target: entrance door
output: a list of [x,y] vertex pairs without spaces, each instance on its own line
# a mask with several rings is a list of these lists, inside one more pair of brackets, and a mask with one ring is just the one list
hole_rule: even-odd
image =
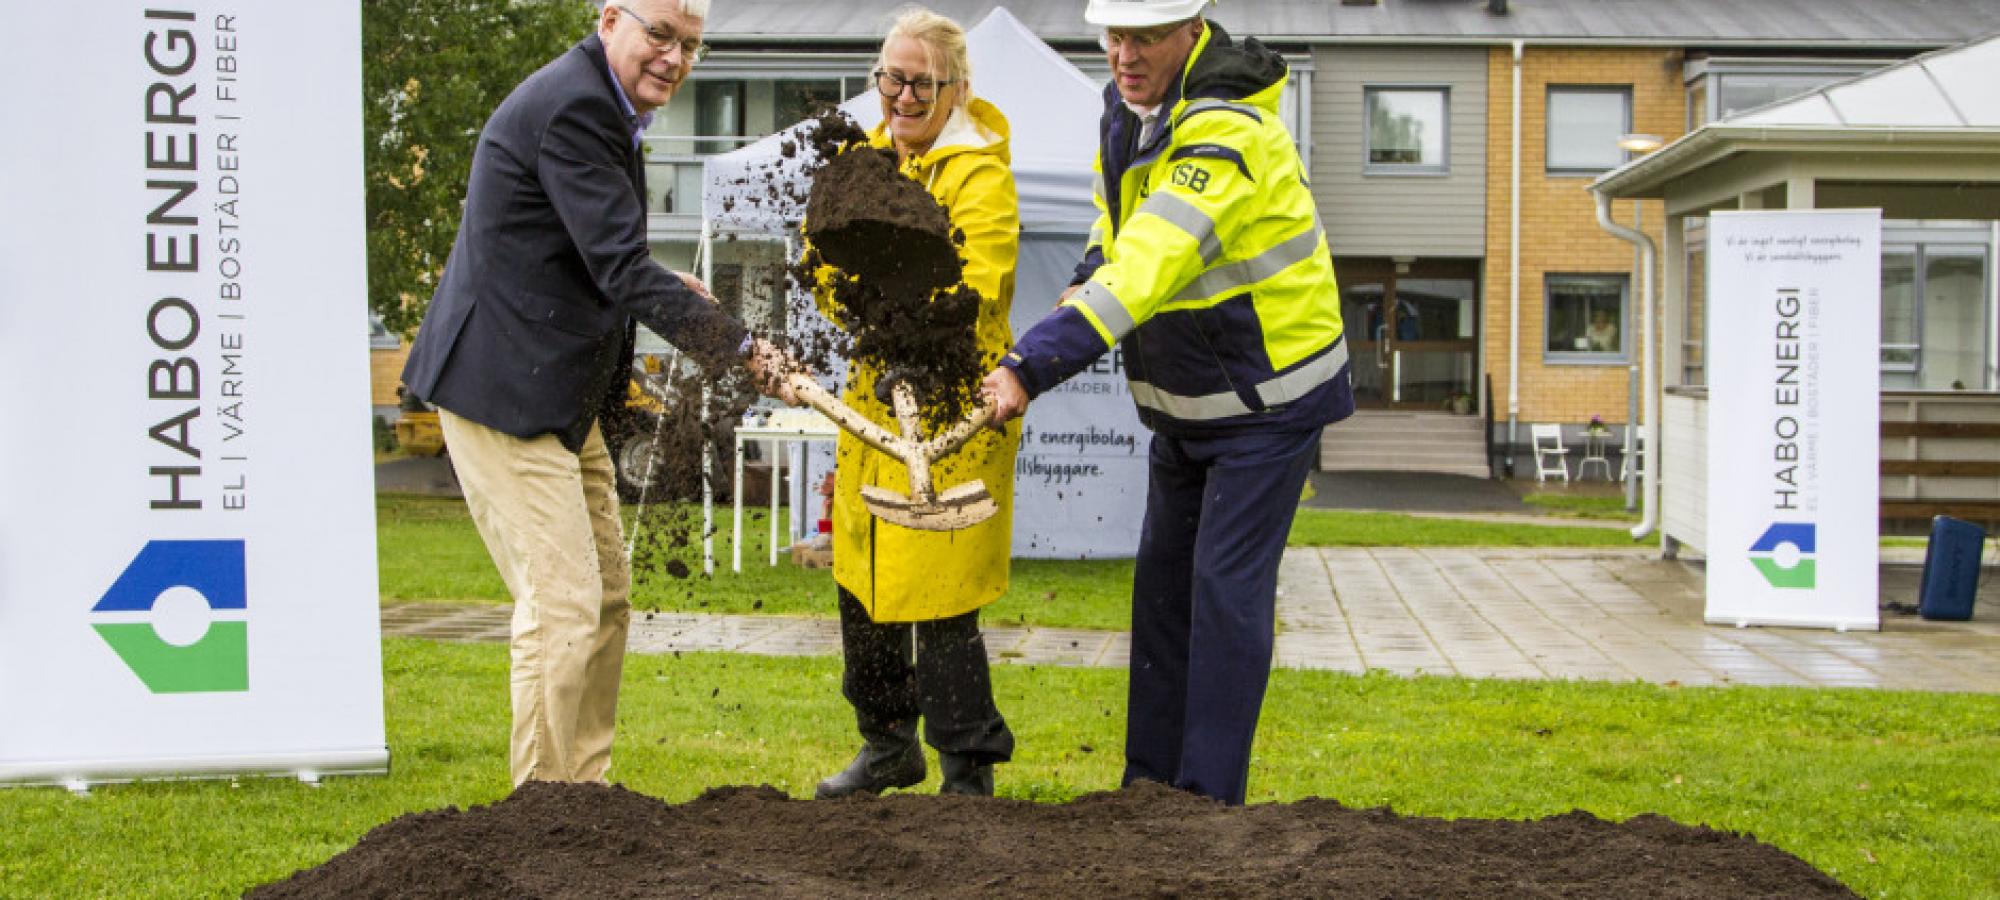
[[1348,339],[1357,406],[1375,409],[1447,410],[1453,406],[1453,397],[1476,398],[1478,323],[1477,263],[1472,261],[1428,260],[1400,263],[1377,259],[1349,259],[1335,262],[1342,289],[1342,315]]

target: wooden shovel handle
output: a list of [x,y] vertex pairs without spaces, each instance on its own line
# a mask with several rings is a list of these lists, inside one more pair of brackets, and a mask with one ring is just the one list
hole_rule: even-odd
[[990,404],[983,404],[966,420],[955,425],[927,444],[924,451],[929,459],[935,461],[957,450],[982,429],[986,428],[992,421],[996,409]]
[[848,407],[811,377],[802,373],[793,373],[786,376],[788,385],[796,397],[828,417],[843,429],[877,449],[899,459],[904,459],[909,450],[907,444],[897,436]]
[[828,417],[845,430],[877,449],[909,464],[913,454],[921,453],[924,461],[934,461],[957,450],[993,420],[994,408],[990,405],[982,405],[966,420],[956,424],[932,440],[921,444],[901,438],[853,410],[824,388],[813,378],[802,373],[794,373],[787,376],[787,383],[796,397]]

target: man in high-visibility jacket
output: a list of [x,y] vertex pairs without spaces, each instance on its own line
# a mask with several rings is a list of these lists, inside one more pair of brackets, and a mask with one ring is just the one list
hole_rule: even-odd
[[1100,128],[1096,197],[1101,212],[1074,283],[1055,310],[1031,329],[985,380],[983,392],[1003,421],[1120,343],[1140,419],[1152,430],[1148,498],[1134,581],[1125,783],[1150,779],[1240,805],[1244,800],[1252,739],[1270,671],[1277,567],[1323,427],[1352,413],[1353,397],[1332,261],[1296,147],[1276,111],[1288,66],[1252,38],[1238,44],[1201,14],[1209,0],[1089,0],[1085,19],[1100,28],[1113,71]]

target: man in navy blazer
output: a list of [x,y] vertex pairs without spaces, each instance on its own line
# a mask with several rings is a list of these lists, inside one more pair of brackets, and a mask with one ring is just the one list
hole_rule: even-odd
[[608,767],[629,617],[629,583],[611,461],[598,426],[599,412],[627,390],[636,322],[644,323],[714,375],[741,363],[772,393],[789,359],[717,308],[698,279],[663,269],[648,254],[640,135],[655,112],[672,98],[707,49],[700,41],[709,0],[628,0],[604,5],[595,32],[521,83],[490,117],[477,142],[461,229],[402,376],[411,392],[439,407],[444,436],[475,522],[513,597],[511,770],[514,780],[603,781]]

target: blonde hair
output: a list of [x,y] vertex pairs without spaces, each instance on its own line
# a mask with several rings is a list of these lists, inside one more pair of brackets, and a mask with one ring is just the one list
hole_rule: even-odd
[[889,43],[900,37],[916,41],[924,48],[926,63],[940,63],[944,80],[964,85],[958,96],[958,105],[963,106],[971,96],[969,81],[972,74],[965,31],[957,22],[921,6],[905,6],[898,12],[885,37],[876,65],[879,69],[886,65],[886,50]]

